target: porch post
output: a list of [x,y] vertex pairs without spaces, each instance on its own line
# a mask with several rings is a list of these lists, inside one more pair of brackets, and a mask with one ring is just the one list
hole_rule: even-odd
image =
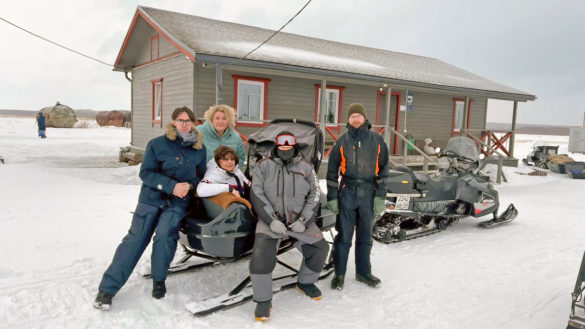
[[509,150],[511,157],[514,157],[514,149],[515,137],[516,125],[517,113],[517,109],[518,101],[514,101],[513,111],[512,124],[511,131],[512,129],[512,135],[509,140]]
[[[406,89],[405,94],[404,101],[405,107],[404,116],[403,137],[406,138],[407,132],[407,112],[408,93],[408,89]],[[406,141],[405,141],[404,140],[403,147],[403,165],[407,167],[408,145]]]
[[386,99],[386,111],[385,128],[385,132],[384,137],[386,144],[388,148],[388,152],[390,153],[390,146],[391,132],[389,128],[390,119],[391,105],[391,98],[392,88],[388,86],[387,90]]
[[324,140],[326,138],[326,134],[325,130],[326,124],[325,125],[326,111],[326,95],[327,95],[326,91],[326,87],[327,85],[326,80],[322,80],[321,84],[319,108],[318,119],[320,122],[320,128],[322,132]]
[[215,101],[216,105],[222,104],[223,103],[222,90],[222,64],[218,63],[216,65],[216,96]]

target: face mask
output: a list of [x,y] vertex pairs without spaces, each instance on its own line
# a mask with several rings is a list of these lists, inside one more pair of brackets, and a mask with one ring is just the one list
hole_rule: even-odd
[[286,151],[283,151],[277,148],[277,156],[283,160],[285,162],[286,162],[293,158],[295,153],[295,149],[294,148]]

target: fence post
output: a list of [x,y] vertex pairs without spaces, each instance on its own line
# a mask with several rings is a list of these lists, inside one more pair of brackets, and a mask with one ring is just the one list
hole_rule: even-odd
[[503,162],[504,160],[502,156],[498,154],[498,163],[497,176],[496,180],[497,184],[501,184],[503,172]]

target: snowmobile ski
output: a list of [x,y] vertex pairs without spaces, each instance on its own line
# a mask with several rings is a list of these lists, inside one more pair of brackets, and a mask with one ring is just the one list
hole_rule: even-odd
[[511,222],[513,220],[517,217],[518,213],[517,209],[515,208],[513,204],[510,204],[506,210],[499,216],[496,217],[495,214],[493,219],[481,222],[478,225],[485,228],[491,228],[502,224]]
[[[243,290],[236,294],[228,293],[199,302],[188,303],[185,307],[194,317],[202,317],[223,310],[229,309],[243,304],[253,299],[252,287],[249,280],[249,278],[243,281],[241,285],[244,284]],[[274,279],[275,284],[273,288],[273,294],[287,290],[296,287],[297,280],[296,275],[298,274],[295,273],[287,275]],[[323,279],[330,275],[334,270],[330,270],[320,276],[319,280]],[[238,287],[233,290],[239,290]]]

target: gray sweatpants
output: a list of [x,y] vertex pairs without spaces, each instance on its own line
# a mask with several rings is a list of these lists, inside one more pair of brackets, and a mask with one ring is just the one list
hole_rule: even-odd
[[[250,263],[250,275],[253,287],[253,301],[258,302],[272,300],[272,273],[276,264],[276,258],[278,247],[281,241],[281,238],[273,238],[266,234],[262,233],[256,233],[253,250]],[[303,256],[303,260],[298,275],[297,281],[302,284],[311,284],[317,281],[325,263],[329,250],[329,244],[322,238],[311,245],[300,240],[294,244],[301,252]]]

